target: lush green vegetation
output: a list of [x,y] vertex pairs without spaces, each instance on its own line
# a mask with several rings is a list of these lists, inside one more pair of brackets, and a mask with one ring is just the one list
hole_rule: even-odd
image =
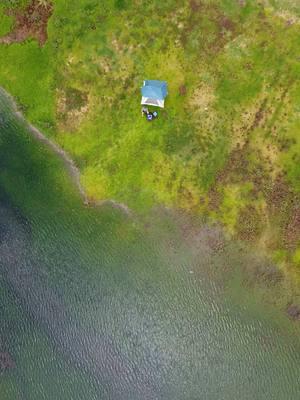
[[0,5],[0,35],[3,35],[10,31],[12,27],[12,18],[4,14],[5,7],[4,5]]
[[[270,1],[192,0],[181,5],[173,0],[157,1],[99,0],[53,0],[54,10],[48,25],[48,42],[42,47],[30,39],[23,43],[0,46],[0,84],[16,97],[28,118],[56,141],[74,157],[82,172],[82,181],[90,197],[98,199],[111,198],[128,203],[130,207],[140,210],[158,203],[204,214],[223,223],[232,234],[271,250],[277,261],[300,263],[300,212],[299,208],[300,176],[300,138],[299,131],[300,95],[298,78],[300,70],[300,6],[293,0]],[[167,80],[170,93],[164,110],[159,113],[159,119],[150,124],[141,117],[139,88],[144,78]],[[30,1],[6,1],[0,8],[1,35],[11,29],[12,19],[4,14],[5,7],[25,7]]]

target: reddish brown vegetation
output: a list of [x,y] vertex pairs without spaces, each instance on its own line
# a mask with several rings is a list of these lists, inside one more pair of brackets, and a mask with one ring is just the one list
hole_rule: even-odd
[[262,224],[261,217],[255,208],[251,204],[241,210],[238,221],[237,232],[238,237],[243,240],[249,242],[255,242],[261,233],[262,231]]
[[224,184],[232,182],[232,179],[236,179],[239,175],[243,176],[244,181],[247,174],[247,169],[249,165],[247,158],[248,153],[245,145],[241,148],[237,148],[233,150],[229,156],[227,163],[217,176],[217,183],[224,185]]
[[299,244],[300,240],[300,207],[298,204],[292,211],[290,218],[285,227],[285,241],[288,247],[295,249],[298,244]]
[[289,306],[288,304],[287,310],[286,310],[289,317],[293,320],[300,320],[300,310],[299,306],[298,306],[294,304],[290,304]]
[[182,96],[186,95],[187,91],[186,87],[185,85],[181,85],[179,88],[179,94]]
[[281,229],[281,236],[282,244],[286,250],[293,252],[296,249],[300,242],[300,197],[290,189],[287,182],[285,180],[283,175],[279,175],[271,187],[267,196],[267,203],[271,219],[275,218]]
[[267,99],[265,99],[261,104],[261,105],[257,112],[256,112],[254,120],[252,126],[250,127],[250,131],[251,131],[260,126],[260,124],[264,117],[267,101]]
[[234,25],[232,21],[228,18],[224,16],[219,19],[219,23],[220,27],[228,31],[234,31]]
[[[248,198],[253,200],[258,199],[261,193],[266,199],[266,208],[264,212],[258,212],[251,203],[241,210],[236,227],[236,232],[238,237],[243,240],[254,242],[259,239],[263,231],[264,220],[266,217],[272,227],[273,225],[275,230],[274,239],[277,247],[286,249],[290,255],[295,251],[300,242],[300,196],[293,191],[286,180],[284,173],[278,175],[274,181],[270,174],[270,165],[268,168],[268,160],[255,147],[255,155],[251,146],[251,134],[256,128],[264,126],[270,118],[266,118],[267,105],[267,101],[263,100],[260,106],[255,114],[252,122],[248,128],[245,128],[246,135],[244,143],[238,146],[231,152],[225,165],[216,177],[215,188],[209,194],[209,209],[213,211],[218,211],[222,200],[219,189],[228,184],[241,184],[244,182],[251,182],[253,186]],[[282,97],[286,97],[286,91],[284,90]],[[255,158],[256,162],[252,163]]]
[[0,372],[3,371],[14,368],[15,364],[11,356],[8,352],[0,352]]
[[209,210],[213,211],[217,211],[221,205],[222,201],[222,196],[220,192],[218,191],[216,186],[215,185],[210,189],[209,194],[209,200],[208,204]]
[[53,11],[53,7],[51,1],[46,5],[41,5],[37,0],[33,0],[25,9],[19,10],[8,10],[7,14],[12,16],[15,18],[15,22],[14,27],[10,33],[0,39],[0,43],[9,44],[22,42],[29,38],[33,38],[37,40],[41,47],[47,40],[47,27],[48,21]]
[[275,180],[268,193],[266,200],[271,213],[274,214],[286,213],[286,204],[290,201],[291,195],[291,191],[288,185],[285,181],[283,175],[278,175]]

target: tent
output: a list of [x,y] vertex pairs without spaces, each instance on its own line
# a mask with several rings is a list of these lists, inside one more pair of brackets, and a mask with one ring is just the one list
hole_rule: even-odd
[[143,85],[141,89],[142,99],[141,104],[144,105],[150,105],[157,106],[163,108],[164,108],[164,102],[166,97],[168,93],[167,88],[167,83],[163,81],[153,80],[145,80]]

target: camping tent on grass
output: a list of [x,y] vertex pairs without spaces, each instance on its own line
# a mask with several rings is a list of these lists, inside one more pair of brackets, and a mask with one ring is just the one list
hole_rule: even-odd
[[153,80],[145,80],[143,85],[141,89],[142,97],[141,105],[150,105],[157,106],[163,108],[164,108],[164,101],[168,93],[167,88],[167,83],[163,81]]

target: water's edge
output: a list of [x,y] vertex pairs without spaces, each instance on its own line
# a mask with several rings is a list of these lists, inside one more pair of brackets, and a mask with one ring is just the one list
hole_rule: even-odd
[[[269,263],[255,252],[248,254],[245,247],[225,236],[219,226],[206,224],[200,216],[163,207],[139,218],[123,218],[123,211],[116,213],[112,207],[102,210],[82,206],[81,199],[85,201],[85,191],[77,193],[78,184],[74,180],[74,169],[81,189],[79,170],[71,158],[57,145],[28,123],[9,96],[4,93],[3,123],[3,140],[1,164],[8,172],[7,178],[1,175],[0,202],[0,280],[2,322],[0,326],[0,397],[9,400],[83,399],[128,400],[177,400],[203,397],[208,400],[252,399],[277,400],[298,398],[298,380],[300,364],[299,326],[290,322],[273,307],[264,306],[256,291],[254,277],[268,282],[273,299],[277,274]],[[69,192],[61,189],[66,184],[64,163],[76,186]],[[47,163],[46,158],[53,159],[58,155],[61,162]],[[17,179],[20,174],[23,178],[19,188]]]
[[92,201],[88,196],[83,186],[82,187],[80,176],[81,176],[79,168],[76,165],[74,161],[66,151],[62,149],[59,145],[49,138],[44,134],[36,127],[31,124],[25,117],[19,109],[15,100],[11,94],[1,87],[0,88],[0,93],[8,99],[17,118],[20,121],[26,126],[33,137],[50,148],[63,162],[70,176],[72,181],[77,188],[84,204],[89,206],[96,207],[100,207],[105,205],[109,205],[120,210],[129,216],[133,214],[132,211],[126,204],[118,202],[113,199],[109,199],[96,201]]
[[[96,201],[89,199],[85,190],[81,183],[81,173],[74,161],[67,152],[60,147],[57,143],[50,139],[37,128],[28,121],[18,107],[17,103],[11,94],[1,87],[0,88],[0,95],[3,95],[8,101],[16,118],[23,124],[34,138],[48,147],[56,155],[61,159],[73,183],[77,189],[84,205],[91,207],[101,207],[107,205],[119,210],[126,216],[131,217],[134,215],[133,211],[125,204],[112,199]],[[287,286],[285,289],[285,294],[283,289],[280,290],[281,296],[285,298],[285,307],[281,303],[279,307],[284,314],[289,316],[292,320],[296,321],[300,319],[300,306],[298,306],[297,298],[298,290],[296,294],[291,292],[291,282],[286,282]],[[260,279],[260,271],[256,272],[254,268],[252,272],[249,275],[251,281],[259,283]],[[174,211],[176,211],[163,206],[161,210],[164,214],[171,214],[172,219],[175,218]],[[269,291],[268,284],[273,282],[267,282],[265,287],[266,295]],[[270,299],[270,293],[265,303],[273,303]],[[193,236],[192,232],[193,230],[191,223],[189,236]],[[270,273],[270,280],[273,281],[272,273]],[[270,267],[268,262],[268,264],[266,268]],[[275,276],[277,271],[274,270]],[[269,274],[268,270],[265,274]]]

